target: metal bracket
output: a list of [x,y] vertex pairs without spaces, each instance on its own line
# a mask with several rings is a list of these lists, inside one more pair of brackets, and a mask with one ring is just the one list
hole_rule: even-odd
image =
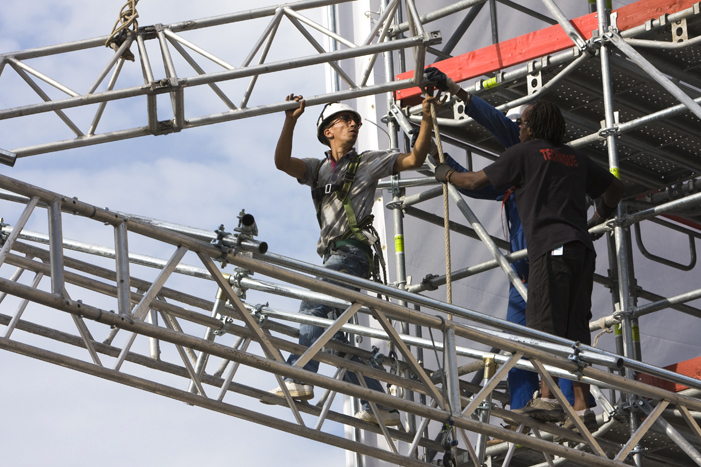
[[139,27],[138,32],[139,35],[145,40],[151,40],[156,38],[157,36],[157,29],[155,25],[148,25],[150,26],[145,26]]
[[180,132],[182,128],[176,128],[172,120],[167,120],[163,121],[158,122],[157,130],[153,133],[155,136],[166,135],[171,133]]
[[463,120],[468,118],[467,111],[467,107],[466,109],[465,103],[460,100],[456,99],[453,103],[453,120]]
[[619,112],[614,110],[614,125],[607,129],[605,120],[600,121],[601,128],[598,133],[601,138],[606,138],[611,135],[618,136],[619,130]]
[[268,316],[263,314],[262,312],[262,308],[264,307],[268,307],[270,303],[266,302],[265,304],[259,304],[254,306],[254,309],[253,316],[257,321],[260,326],[264,325],[268,318]]
[[688,41],[688,36],[687,23],[685,18],[675,22],[671,26],[671,30],[672,34],[673,42],[683,42]]
[[220,329],[212,331],[215,335],[219,336],[227,334],[233,322],[233,319],[229,317],[224,317],[222,320],[222,325]]
[[540,70],[536,71],[536,67],[537,61],[530,61],[527,66],[528,70],[528,74],[526,78],[527,82],[528,95],[533,94],[539,92],[543,85],[542,82],[542,75]]
[[574,373],[580,382],[584,375],[583,375],[582,371],[588,364],[580,359],[580,355],[582,351],[580,342],[578,341],[572,345],[573,353],[568,356],[567,359],[572,362],[576,363],[579,369]]
[[610,15],[610,22],[609,31],[618,33],[617,21],[618,13],[613,11]]
[[380,349],[376,346],[372,346],[371,350],[372,356],[368,360],[369,364],[373,367],[382,371],[386,371],[383,364],[384,359],[385,355],[379,352]]
[[421,283],[425,288],[425,289],[430,291],[439,289],[435,286],[430,283],[431,280],[440,276],[433,274],[427,274],[424,278]]
[[403,209],[403,201],[401,200],[397,201],[392,201],[388,203],[387,202],[386,208],[390,210],[399,209]]

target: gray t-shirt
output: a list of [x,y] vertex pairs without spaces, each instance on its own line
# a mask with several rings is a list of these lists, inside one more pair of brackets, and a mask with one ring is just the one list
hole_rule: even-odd
[[[367,151],[362,153],[360,162],[349,195],[356,218],[359,222],[371,213],[378,181],[382,178],[392,175],[393,167],[399,152],[395,151]],[[317,247],[318,255],[323,256],[332,240],[340,236],[348,230],[349,226],[342,203],[334,193],[323,197],[321,209],[321,232]],[[316,171],[319,164],[323,164],[319,171],[317,186],[322,187],[328,184],[335,184],[343,181],[350,159],[356,154],[354,149],[341,158],[334,166],[331,160],[326,161],[322,159],[306,158],[302,159],[306,165],[306,171],[304,179],[297,180],[302,184],[312,186],[312,177]]]

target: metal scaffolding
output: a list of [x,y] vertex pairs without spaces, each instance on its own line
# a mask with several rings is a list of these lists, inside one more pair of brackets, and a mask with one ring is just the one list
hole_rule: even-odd
[[[420,294],[447,283],[444,274],[410,285],[404,249],[396,248],[393,284],[381,285],[267,251],[252,215],[241,212],[235,233],[199,229],[102,208],[0,174],[2,202],[27,204],[17,221],[0,227],[0,263],[15,268],[9,277],[0,277],[0,306],[15,309],[0,313],[0,348],[354,452],[359,467],[364,456],[403,466],[435,465],[439,458],[457,465],[646,465],[701,465],[701,381],[643,362],[639,350],[637,318],[669,307],[699,319],[701,310],[686,304],[701,297],[701,288],[669,298],[641,288],[635,280],[631,226],[641,254],[663,265],[690,272],[696,265],[695,241],[701,237],[701,195],[698,182],[701,112],[701,12],[699,3],[678,1],[674,11],[627,26],[599,0],[594,17],[569,21],[553,0],[542,0],[551,17],[505,0],[500,4],[553,25],[568,40],[534,60],[452,77],[461,81],[478,79],[466,88],[504,111],[540,97],[557,102],[566,117],[570,142],[626,182],[626,197],[614,220],[591,230],[607,236],[610,269],[608,276],[596,275],[595,280],[611,289],[614,313],[590,324],[591,331],[618,328],[615,354],[540,332]],[[391,146],[399,148],[400,130],[407,135],[421,118],[412,98],[431,53],[451,71],[454,47],[488,2],[494,47],[499,45],[496,1],[464,0],[421,16],[412,0],[384,0],[371,34],[361,42],[342,37],[334,26],[342,0],[310,0],[200,20],[143,27],[126,38],[83,95],[44,74],[30,60],[104,46],[105,37],[0,55],[0,74],[7,64],[46,102],[0,110],[0,121],[54,111],[76,137],[0,151],[0,161],[12,166],[17,158],[141,136],[165,134],[194,127],[277,112],[295,105],[283,102],[247,107],[259,75],[327,63],[335,72],[331,92],[306,99],[308,105],[386,93]],[[579,429],[577,433],[506,410],[509,395],[503,383],[511,367],[536,372],[549,385]],[[238,69],[183,37],[185,32],[256,18],[271,19]],[[466,200],[451,185],[448,192],[470,227],[453,222],[452,230],[483,243],[494,259],[451,272],[453,282],[497,269],[522,288],[509,263],[525,257],[527,251],[509,252],[505,240],[490,236]],[[429,176],[381,182],[390,195],[395,236],[405,236],[405,215],[441,225],[444,220],[415,206],[441,194]],[[491,160],[501,147],[454,102],[439,114],[440,134],[448,143]],[[688,235],[691,260],[686,266],[646,251],[639,226],[645,220]],[[334,409],[338,393],[351,397],[398,409],[404,414],[404,424],[396,429],[364,422]],[[597,431],[590,433],[579,420],[552,377],[590,383],[600,408]],[[97,128],[107,103],[145,95],[147,124],[99,134]],[[319,54],[266,63],[268,52],[281,21],[291,22]],[[94,222],[114,231],[114,248],[68,240],[65,224]],[[198,116],[186,114],[187,89],[207,84],[227,109],[221,113]],[[337,321],[296,314],[274,304],[282,298],[319,302],[345,310]],[[115,89],[129,46],[136,45],[144,83]],[[307,382],[326,391],[315,404],[294,401],[282,382],[285,377]],[[370,351],[332,339],[339,331],[388,343],[393,355],[387,359],[376,346]],[[137,235],[173,250],[167,259],[132,253],[128,239]],[[451,15],[464,17],[440,51],[441,32],[425,32],[425,26]],[[347,370],[393,386],[391,395],[343,381]],[[327,328],[321,338],[309,348],[297,345],[298,323]],[[96,105],[90,129],[82,131],[63,110]],[[147,41],[158,43],[166,77],[156,78],[146,50]],[[642,373],[689,388],[675,393],[637,380]],[[221,83],[249,77],[237,107]],[[328,29],[301,15],[302,10],[328,7]],[[159,121],[157,95],[170,94],[173,118]],[[24,230],[29,218],[46,211],[47,233]],[[334,377],[307,372],[301,367],[312,358],[333,369]],[[368,56],[367,65],[352,78],[342,60]],[[242,365],[266,377],[259,386],[236,376]],[[198,73],[186,79],[174,64],[173,50]],[[207,73],[190,53],[194,52],[225,69]],[[69,316],[76,329],[70,332],[53,325],[53,316]],[[34,77],[70,97],[53,101]],[[29,306],[46,311],[43,321],[22,319]],[[384,68],[386,83],[367,84],[375,68]],[[331,423],[353,428],[353,438],[340,437]],[[134,342],[149,339],[148,355],[133,350]],[[281,352],[302,355],[296,365],[286,365]],[[267,392],[274,379],[283,388],[284,398]],[[413,51],[414,70],[406,69],[405,48]],[[153,279],[140,279],[133,271],[152,271]],[[595,31],[580,30],[585,21],[595,21]],[[655,0],[643,0],[626,8],[642,8]],[[109,73],[114,73],[104,91],[98,90]],[[366,435],[377,435],[378,443],[364,442]],[[361,325],[370,316],[378,326]],[[327,37],[326,50],[315,34]],[[367,366],[349,360],[357,355]],[[501,441],[487,446],[488,436]]]

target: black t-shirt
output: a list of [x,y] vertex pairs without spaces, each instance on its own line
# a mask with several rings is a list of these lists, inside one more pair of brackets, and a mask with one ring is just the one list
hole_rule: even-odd
[[533,261],[548,252],[570,241],[580,241],[594,251],[594,247],[587,230],[587,207],[585,193],[594,198],[600,197],[613,181],[614,176],[583,154],[566,145],[556,147],[548,141],[539,139],[515,145],[507,149],[497,161],[484,169],[489,180],[496,188],[505,189],[516,185],[516,203],[521,216],[528,249],[529,260]]

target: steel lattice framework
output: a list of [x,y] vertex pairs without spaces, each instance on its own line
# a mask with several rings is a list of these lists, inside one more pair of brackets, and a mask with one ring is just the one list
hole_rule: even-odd
[[[692,248],[699,235],[698,151],[701,81],[695,64],[684,69],[682,53],[699,54],[700,3],[682,2],[670,14],[619,30],[602,1],[598,1],[597,34],[581,34],[551,0],[542,0],[554,18],[543,17],[571,42],[520,68],[488,70],[495,75],[467,88],[505,110],[544,95],[564,107],[572,144],[621,174],[627,185],[627,201],[614,220],[591,231],[609,233],[611,276],[595,278],[613,289],[617,312],[591,325],[592,330],[621,325],[618,355],[584,346],[418,294],[445,283],[444,275],[407,287],[403,255],[397,254],[397,287],[383,286],[266,251],[252,216],[242,213],[236,233],[205,231],[105,209],[1,175],[2,199],[27,205],[13,225],[2,224],[0,262],[16,268],[10,278],[0,278],[0,299],[16,306],[13,313],[0,313],[1,348],[399,465],[431,465],[436,452],[449,452],[459,465],[480,465],[488,458],[493,464],[516,465],[573,463],[580,465],[660,465],[666,461],[701,466],[700,381],[646,364],[636,357],[634,331],[638,317],[669,307],[700,318],[701,311],[684,303],[701,298],[701,289],[666,298],[632,286],[630,227],[664,214],[678,223],[654,221],[688,234]],[[75,134],[75,138],[1,151],[10,166],[18,157],[161,133],[285,110],[289,102],[246,107],[259,75],[322,63],[330,64],[348,89],[306,99],[313,104],[402,90],[390,103],[389,128],[395,144],[401,129],[408,134],[420,117],[409,105],[419,72],[380,84],[367,85],[379,53],[412,48],[417,71],[423,69],[426,51],[443,59],[446,71],[461,82],[474,77],[450,68],[460,57],[449,57],[453,47],[486,0],[465,0],[420,17],[413,2],[387,1],[372,33],[359,45],[300,15],[302,10],[344,3],[342,1],[306,1],[191,22],[140,28],[138,34],[129,35],[83,95],[73,91],[26,62],[31,59],[103,46],[103,38],[0,55],[0,73],[7,64],[46,102],[0,110],[0,120],[54,111]],[[513,367],[536,371],[554,392],[583,435],[519,415],[491,403],[509,401],[500,384]],[[272,18],[241,67],[235,68],[181,36],[184,31],[262,17]],[[454,272],[453,281],[496,268],[513,277],[509,263],[525,256],[526,250],[504,254],[505,242],[489,235],[462,196],[450,185],[449,194],[472,227],[453,226],[459,232],[482,241],[495,259]],[[457,105],[439,119],[443,138],[491,159],[499,148]],[[235,377],[241,365],[275,377],[303,380],[327,391],[316,405],[294,402],[287,390],[282,398]],[[406,426],[399,430],[367,423],[331,409],[337,393],[392,407],[406,414]],[[603,412],[598,416],[599,428],[592,435],[579,421],[552,377],[589,382]],[[107,102],[145,95],[147,125],[100,134],[96,130]],[[403,233],[401,211],[434,223],[436,218],[414,206],[437,195],[436,187],[405,197],[404,187],[432,185],[432,179],[395,179],[382,185],[394,195],[395,232]],[[324,303],[346,310],[335,322],[247,302],[246,291]],[[320,54],[266,64],[266,55],[282,20],[289,20]],[[97,222],[114,231],[114,249],[64,239],[64,222]],[[201,116],[185,115],[186,89],[208,84],[228,109],[224,113]],[[337,331],[388,341],[401,357],[389,373],[380,355],[332,340]],[[123,53],[135,42],[145,84],[114,89],[124,61]],[[470,9],[441,52],[431,47],[441,41],[440,32],[424,33],[425,24]],[[72,319],[76,332],[21,318],[30,304]],[[629,91],[615,76],[633,80],[646,92],[673,96],[646,110],[636,100],[618,96]],[[129,236],[143,236],[174,251],[166,260],[129,251]],[[344,382],[346,370],[394,385],[400,398]],[[379,437],[378,446],[334,435],[326,422],[342,424]],[[315,324],[327,330],[309,349],[296,344],[297,328],[287,323]],[[65,109],[98,104],[91,126],[85,133],[64,113]],[[677,394],[634,380],[638,371],[690,387]],[[642,136],[658,124],[676,141],[686,138],[686,146],[666,148]],[[167,76],[155,79],[144,43],[157,40]],[[223,81],[251,78],[237,107],[220,87]],[[354,82],[340,61],[363,55],[371,58]],[[300,367],[312,358],[337,369],[334,377],[308,373]],[[218,289],[215,300],[195,294],[183,281],[204,281]],[[647,457],[640,446],[655,442],[655,430],[674,446]],[[48,233],[25,231],[29,217],[48,213]],[[173,119],[158,120],[157,94],[171,96]],[[326,51],[304,25],[326,34],[345,49]],[[173,65],[173,49],[198,73],[183,79]],[[160,270],[152,281],[136,278],[130,271],[130,263]],[[569,103],[562,95],[597,93],[597,104]],[[30,74],[71,97],[52,101]],[[207,74],[186,48],[226,69]],[[131,350],[136,339],[150,339],[148,356]],[[355,324],[360,315],[371,315],[381,328]],[[450,421],[444,437],[435,439],[427,431]],[[284,363],[282,351],[302,355],[295,367]],[[430,332],[431,340],[408,333],[408,324]],[[39,336],[51,343],[44,348],[28,343],[25,336]],[[326,278],[372,293],[367,294],[316,279]],[[441,355],[431,364],[418,355],[425,350]],[[252,404],[229,403],[233,393],[246,397]],[[543,16],[507,0],[502,3],[529,14]],[[234,274],[225,273],[215,262],[236,266]],[[255,410],[260,401],[272,406],[269,414]],[[111,70],[113,74],[105,91],[96,91]],[[194,267],[183,262],[187,252],[200,263]],[[372,364],[361,365],[348,360],[353,354]],[[633,47],[654,48],[656,53],[643,55]],[[487,448],[487,436],[505,441]],[[500,427],[500,420],[519,427],[514,431]],[[621,103],[620,116],[614,112],[613,96]],[[475,349],[476,343],[492,347],[490,352]],[[652,303],[636,307],[637,296]],[[570,440],[566,444],[552,443],[554,437]],[[394,69],[386,54],[385,69]],[[115,312],[102,305],[113,302]],[[402,11],[410,20],[401,24]],[[672,182],[678,191],[665,190]]]

